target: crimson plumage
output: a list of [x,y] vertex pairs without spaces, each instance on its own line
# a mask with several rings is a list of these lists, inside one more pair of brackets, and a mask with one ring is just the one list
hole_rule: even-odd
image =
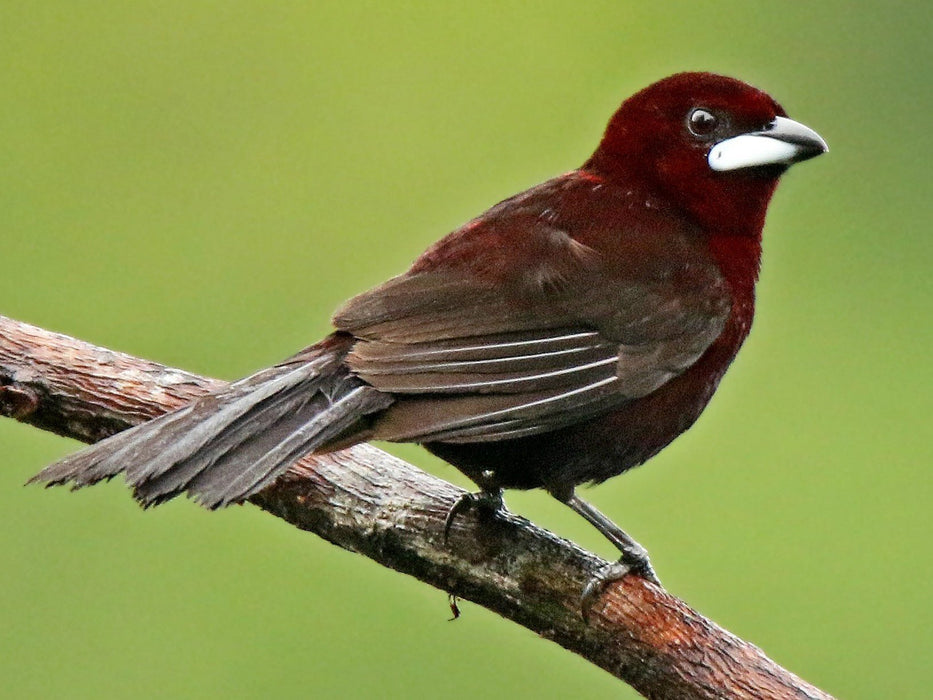
[[818,134],[790,119],[771,96],[737,80],[707,73],[681,73],[651,85],[625,101],[612,118],[594,154],[580,167],[499,203],[427,249],[405,273],[347,302],[334,316],[335,334],[279,365],[260,372],[176,412],[120,434],[46,468],[36,480],[84,486],[125,471],[139,501],[151,505],[186,491],[209,508],[240,501],[269,484],[299,457],[370,439],[418,442],[462,470],[492,499],[503,488],[544,488],[589,519],[623,549],[623,559],[646,575],[654,576],[636,544],[573,494],[577,484],[603,481],[649,459],[690,426],[704,409],[751,328],[766,209],[779,177],[789,165],[827,150]]

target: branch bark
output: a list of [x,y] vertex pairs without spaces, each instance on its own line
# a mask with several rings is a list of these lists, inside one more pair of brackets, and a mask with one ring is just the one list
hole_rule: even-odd
[[[473,512],[457,518],[448,546],[442,537],[445,515],[462,490],[366,444],[336,453],[303,459],[284,477],[251,500],[255,505],[297,527],[452,594],[477,603],[546,637],[615,675],[649,698],[832,699],[827,694],[780,667],[754,646],[729,633],[660,588],[633,577],[612,584],[591,610],[588,624],[580,618],[579,595],[586,581],[607,562],[519,517],[480,523]],[[0,414],[90,443],[182,405],[224,383],[88,344],[0,316]]]

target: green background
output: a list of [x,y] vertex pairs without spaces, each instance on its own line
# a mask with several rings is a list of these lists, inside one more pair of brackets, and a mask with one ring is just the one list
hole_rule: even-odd
[[[933,679],[931,617],[931,388],[933,220],[930,203],[931,13],[928,3],[671,2],[490,3],[138,2],[24,3],[2,0],[0,21],[0,313],[121,350],[210,375],[233,379],[280,359],[327,333],[329,312],[342,300],[402,270],[430,242],[501,198],[583,162],[618,102],[644,85],[680,69],[706,69],[736,75],[765,88],[830,143],[831,154],[793,169],[781,186],[769,214],[756,329],[712,404],[695,428],[645,467],[586,494],[648,547],[668,589],[810,681],[844,698],[926,698]],[[468,602],[461,620],[449,624],[446,595],[244,507],[209,514],[184,501],[143,513],[119,482],[77,494],[21,487],[28,475],[79,445],[4,419],[0,424],[0,690],[3,697],[620,697],[620,684],[601,670]],[[509,507],[609,557],[613,550],[584,523],[539,493],[509,495]],[[445,478],[467,485],[454,470],[412,446],[394,451]]]

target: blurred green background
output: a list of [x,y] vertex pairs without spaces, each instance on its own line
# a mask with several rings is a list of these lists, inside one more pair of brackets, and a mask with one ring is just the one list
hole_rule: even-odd
[[[646,467],[586,494],[646,545],[668,589],[812,682],[844,698],[926,698],[933,680],[931,617],[931,390],[933,219],[930,202],[931,10],[927,2],[773,3],[508,2],[453,4],[318,2],[103,2],[0,3],[0,313],[107,346],[214,376],[236,378],[284,357],[327,332],[329,313],[342,300],[402,270],[427,244],[501,198],[583,162],[619,101],[644,85],[680,69],[707,69],[734,75],[763,87],[830,142],[831,154],[793,169],[779,190],[768,217],[757,327],[711,406],[695,428]],[[244,507],[209,514],[184,501],[143,513],[119,482],[77,494],[21,487],[28,475],[79,445],[5,419],[0,422],[0,694],[4,697],[620,697],[635,695],[599,669],[468,602],[458,623],[449,623],[446,595]],[[509,507],[608,557],[614,552],[594,531],[541,493],[509,495]],[[445,478],[467,485],[455,471],[413,447],[393,450]]]

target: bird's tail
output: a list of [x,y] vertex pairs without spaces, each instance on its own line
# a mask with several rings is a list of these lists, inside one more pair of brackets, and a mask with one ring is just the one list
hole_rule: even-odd
[[157,504],[184,492],[206,507],[215,508],[243,500],[265,487],[302,456],[322,449],[339,440],[343,445],[353,441],[350,435],[364,440],[369,417],[392,404],[392,396],[378,391],[349,373],[343,361],[353,342],[349,335],[335,334],[284,363],[266,369],[201,398],[180,409],[120,433],[45,468],[29,481],[53,485],[69,483],[74,489],[90,485],[123,472],[137,499],[145,506]]

